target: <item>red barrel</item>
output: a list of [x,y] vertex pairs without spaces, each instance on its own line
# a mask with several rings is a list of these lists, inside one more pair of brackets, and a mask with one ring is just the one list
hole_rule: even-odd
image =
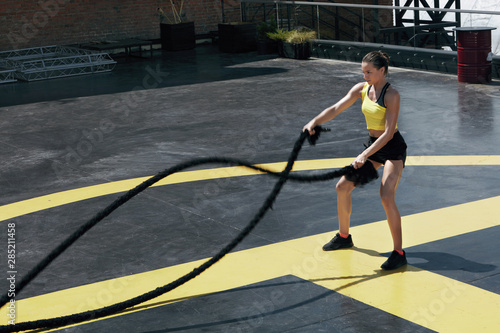
[[453,29],[457,32],[457,54],[458,76],[458,81],[466,83],[487,83],[491,82],[491,31],[497,28],[489,27],[461,27]]

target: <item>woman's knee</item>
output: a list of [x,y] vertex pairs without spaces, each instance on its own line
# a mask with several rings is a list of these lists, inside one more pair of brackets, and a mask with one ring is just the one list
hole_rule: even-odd
[[395,202],[395,189],[388,186],[381,186],[380,190],[380,194],[381,200],[384,205],[391,204]]
[[336,189],[337,193],[345,193],[347,194],[351,192],[355,187],[354,183],[344,178],[346,177],[342,177],[337,183],[336,185]]

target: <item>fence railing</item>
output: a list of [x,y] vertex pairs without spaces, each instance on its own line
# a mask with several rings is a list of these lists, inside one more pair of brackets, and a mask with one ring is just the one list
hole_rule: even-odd
[[302,26],[317,31],[318,38],[359,42],[365,42],[438,49],[449,48],[456,51],[456,38],[453,28],[461,26],[463,15],[500,15],[499,11],[460,9],[460,1],[456,0],[456,8],[448,8],[452,2],[447,1],[446,8],[441,8],[360,4],[327,2],[264,0],[241,0],[242,15],[243,21],[258,22],[266,21],[271,15],[275,16],[279,28],[290,29]]

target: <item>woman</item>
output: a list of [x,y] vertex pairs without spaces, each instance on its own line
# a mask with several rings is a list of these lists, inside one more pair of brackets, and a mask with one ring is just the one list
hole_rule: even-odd
[[[357,99],[362,98],[362,111],[365,117],[370,138],[365,150],[355,158],[352,164],[358,173],[367,167],[377,169],[384,165],[380,191],[381,199],[387,218],[393,241],[394,249],[387,261],[383,263],[381,267],[386,270],[395,269],[406,264],[406,256],[402,246],[401,217],[395,202],[395,194],[404,166],[406,158],[406,144],[397,127],[400,104],[400,94],[387,81],[389,58],[387,54],[379,51],[369,52],[363,59],[362,66],[365,82],[356,84],[340,101],[323,111],[304,126],[303,130],[314,135],[314,127],[332,120],[342,112],[354,104]],[[343,176],[336,185],[339,226],[339,231],[333,239],[322,248],[327,251],[353,247],[353,242],[349,233],[350,219],[352,208],[351,193],[357,185],[353,179]]]

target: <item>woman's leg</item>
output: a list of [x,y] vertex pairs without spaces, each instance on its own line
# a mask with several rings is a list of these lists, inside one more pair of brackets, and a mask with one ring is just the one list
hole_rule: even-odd
[[[339,232],[343,234],[347,235],[349,234],[350,218],[352,210],[352,203],[351,194],[356,186],[353,182],[348,180],[343,176],[339,181],[336,186],[337,198],[337,205],[339,224]],[[375,169],[379,169],[382,164],[378,162],[373,161],[369,160],[373,165]]]
[[385,163],[380,190],[382,204],[386,213],[389,226],[393,240],[394,250],[402,251],[402,236],[401,217],[395,202],[395,195],[401,176],[403,169],[403,161],[397,160],[390,160]]
[[355,189],[355,184],[347,179],[343,176],[338,182],[336,186],[337,198],[337,205],[339,225],[339,232],[342,234],[349,235],[350,216],[352,211],[352,205],[351,192]]

